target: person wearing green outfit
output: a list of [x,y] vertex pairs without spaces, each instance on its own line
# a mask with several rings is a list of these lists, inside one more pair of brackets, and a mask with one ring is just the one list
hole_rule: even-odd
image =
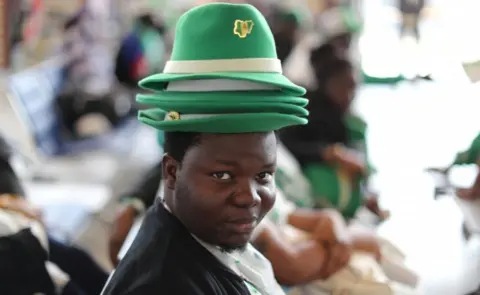
[[309,100],[302,98],[306,90],[294,84],[282,75],[281,62],[277,57],[273,35],[263,15],[254,6],[242,4],[213,3],[195,7],[183,15],[177,23],[172,54],[162,73],[150,76],[140,81],[140,86],[154,93],[137,95],[137,101],[153,108],[139,111],[139,121],[165,133],[164,154],[162,165],[164,186],[161,200],[155,202],[145,215],[143,223],[133,243],[110,278],[102,294],[107,295],[202,294],[217,295],[284,295],[283,289],[276,283],[270,262],[248,243],[254,229],[273,206],[276,193],[273,175],[276,169],[277,139],[274,131],[285,127],[307,123],[308,112],[305,107]]
[[[448,167],[444,168],[432,168],[426,169],[432,172],[439,172],[443,174],[447,175],[450,170],[455,166],[468,165],[475,165],[480,166],[480,132],[470,144],[469,148],[464,151],[457,153],[452,163]],[[458,188],[456,192],[457,196],[462,199],[469,200],[473,200],[480,199],[480,172],[478,172],[473,185],[469,188]]]
[[374,195],[366,190],[368,178],[373,169],[369,163],[368,158],[366,139],[367,123],[359,117],[351,113],[350,106],[355,92],[356,84],[353,67],[348,60],[336,56],[334,49],[321,46],[311,52],[311,63],[315,71],[317,87],[306,94],[309,100],[308,108],[310,112],[309,124],[305,126],[297,126],[286,129],[280,133],[282,142],[296,158],[302,167],[303,172],[309,181],[312,189],[315,207],[332,207],[338,209],[347,219],[354,218],[358,208],[364,204],[373,212],[382,218],[386,217],[387,213],[380,209]]

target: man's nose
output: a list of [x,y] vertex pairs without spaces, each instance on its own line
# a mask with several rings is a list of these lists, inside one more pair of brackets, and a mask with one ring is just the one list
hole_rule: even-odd
[[250,208],[258,205],[261,201],[260,195],[258,193],[258,184],[253,180],[245,180],[240,183],[236,194],[233,199],[234,204],[239,207]]

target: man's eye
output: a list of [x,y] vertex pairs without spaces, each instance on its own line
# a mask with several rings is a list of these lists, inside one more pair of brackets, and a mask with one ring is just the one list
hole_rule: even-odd
[[273,177],[273,173],[267,172],[263,172],[257,175],[257,180],[259,180],[263,182],[267,182],[271,181]]
[[230,173],[224,172],[216,172],[218,173],[213,173],[212,176],[217,179],[222,180],[228,180],[232,179],[232,177]]

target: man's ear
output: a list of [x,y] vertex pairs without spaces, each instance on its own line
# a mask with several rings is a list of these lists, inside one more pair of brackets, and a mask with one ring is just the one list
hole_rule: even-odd
[[165,186],[169,189],[173,190],[175,187],[176,182],[177,178],[177,172],[179,169],[179,165],[178,161],[177,161],[169,155],[165,154],[163,157],[162,164],[162,169],[165,181]]

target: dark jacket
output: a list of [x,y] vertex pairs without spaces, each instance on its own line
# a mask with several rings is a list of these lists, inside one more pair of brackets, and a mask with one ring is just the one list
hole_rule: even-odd
[[242,279],[223,264],[206,249],[196,241],[190,233],[179,220],[164,208],[163,204],[158,202],[149,209],[140,230],[128,252],[113,274],[102,295],[156,295],[160,294],[191,295],[251,295]]

